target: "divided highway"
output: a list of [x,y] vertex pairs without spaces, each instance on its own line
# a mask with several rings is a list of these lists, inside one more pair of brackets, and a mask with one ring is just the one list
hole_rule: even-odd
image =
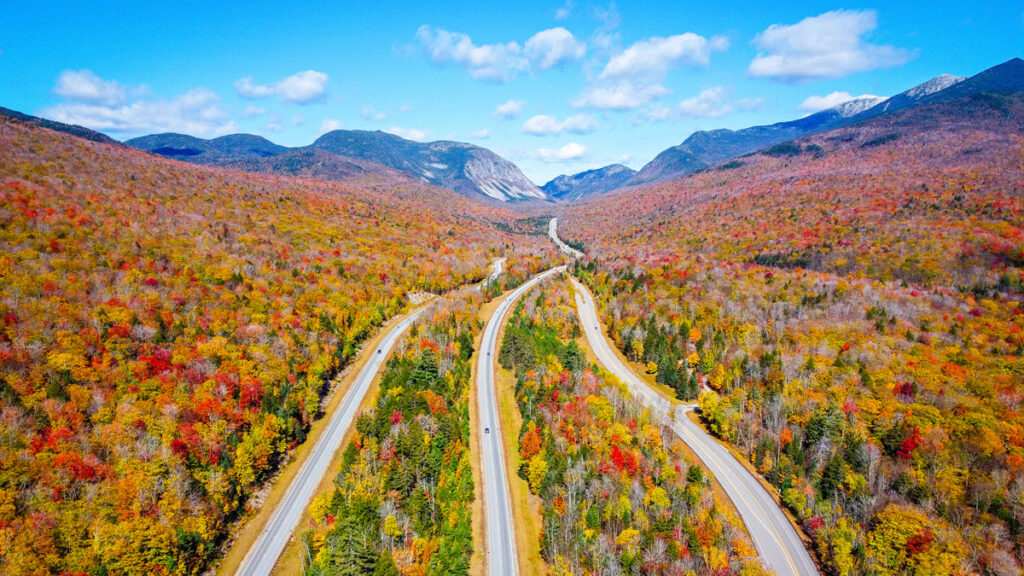
[[712,472],[738,510],[755,546],[768,568],[777,575],[818,576],[818,570],[796,531],[775,501],[753,475],[724,447],[685,415],[695,407],[687,404],[673,408],[672,403],[657,393],[639,378],[619,359],[602,333],[593,299],[588,290],[573,278],[578,313],[591,347],[601,363],[627,385],[638,400],[665,416],[675,432],[697,455]]
[[481,347],[478,353],[477,378],[478,409],[482,428],[481,453],[487,541],[486,565],[488,576],[517,575],[518,567],[515,531],[501,433],[501,426],[496,397],[494,364],[498,353],[498,334],[506,316],[520,297],[543,279],[564,270],[564,265],[539,274],[513,291],[501,302],[488,321],[484,330]]
[[404,332],[415,322],[426,308],[421,308],[406,316],[402,321],[392,327],[360,372],[302,466],[258,538],[236,572],[236,576],[266,576],[270,574],[296,527],[316,488],[327,471],[334,454],[354,420],[361,403],[378,371],[383,364],[393,346],[398,342]]

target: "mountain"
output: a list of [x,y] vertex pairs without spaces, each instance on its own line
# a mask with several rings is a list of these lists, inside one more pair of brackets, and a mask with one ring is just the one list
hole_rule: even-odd
[[888,113],[892,113],[914,105],[932,95],[945,90],[954,85],[964,81],[966,77],[955,76],[948,74],[943,74],[902,93],[898,94],[875,106],[865,111],[858,120],[865,119]]
[[103,134],[78,125],[72,125],[45,119],[30,115],[6,108],[0,106],[0,117],[6,117],[18,121],[26,123],[75,136],[86,140],[119,146],[123,146],[122,143]]
[[969,78],[944,74],[887,99],[872,97],[855,99],[797,120],[737,130],[720,130],[696,132],[679,145],[665,150],[657,156],[624,185],[629,186],[668,181],[704,168],[802,136],[841,127],[929,102],[950,100],[964,95],[996,91],[1010,92],[1024,90],[1024,61],[1015,58]]
[[168,133],[145,136],[125,141],[128,145],[159,155],[197,164],[222,166],[246,171],[304,176],[332,180],[342,180],[368,173],[383,173],[400,172],[417,180],[449,189],[476,200],[494,201],[547,200],[547,196],[513,164],[487,149],[464,143],[444,141],[419,143],[384,132],[337,130],[323,135],[309,146],[297,148],[280,146],[262,137],[248,134],[235,134],[207,140],[181,134]]
[[451,189],[471,198],[479,195],[504,202],[547,198],[543,191],[532,182],[513,164],[487,149],[465,143],[446,141],[423,143],[413,141],[380,131],[336,130],[322,136],[310,146],[347,157],[371,161],[410,174],[424,182]]
[[199,164],[221,165],[242,160],[272,156],[286,152],[288,148],[276,144],[260,136],[248,134],[234,134],[207,140],[178,133],[162,133],[127,140],[124,144],[166,157]]
[[620,187],[634,175],[636,171],[619,163],[571,175],[560,175],[540,188],[549,196],[559,200],[571,202],[607,192]]
[[668,181],[721,162],[808,134],[846,125],[865,110],[875,107],[883,100],[877,97],[864,97],[845,102],[833,107],[796,120],[738,130],[721,129],[695,132],[679,145],[668,149],[658,155],[624,185],[631,186]]

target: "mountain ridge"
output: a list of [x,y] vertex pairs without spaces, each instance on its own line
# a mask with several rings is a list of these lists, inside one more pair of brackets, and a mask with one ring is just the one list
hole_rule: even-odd
[[517,166],[489,150],[472,144],[450,141],[416,142],[383,131],[335,130],[322,135],[308,146],[290,148],[276,144],[261,136],[249,134],[234,134],[208,139],[173,133],[154,134],[126,140],[125,144],[157,155],[197,164],[222,166],[248,171],[306,175],[333,180],[341,180],[364,173],[395,171],[425,183],[451,189],[464,196],[483,202],[515,202],[525,200],[548,200],[547,195],[521,172]]

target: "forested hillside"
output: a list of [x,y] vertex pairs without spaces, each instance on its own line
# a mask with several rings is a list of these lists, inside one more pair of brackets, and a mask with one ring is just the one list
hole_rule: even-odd
[[377,178],[350,185],[251,175],[191,166],[104,144],[93,143],[5,118],[0,120],[0,436],[0,553],[4,574],[198,574],[206,568],[232,521],[246,514],[246,501],[276,469],[290,448],[303,440],[333,376],[353,358],[361,342],[387,319],[406,308],[411,292],[438,292],[485,277],[490,261],[504,251],[540,246],[541,240],[495,232],[495,223],[513,220],[509,213],[468,203],[447,190]]
[[985,94],[902,112],[832,132],[780,145],[685,179],[580,205],[559,217],[561,235],[582,242],[593,258],[576,271],[595,292],[614,340],[629,359],[654,365],[659,381],[677,388],[682,399],[696,396],[692,376],[713,390],[700,397],[702,418],[710,430],[735,446],[780,493],[783,502],[801,521],[828,572],[839,574],[1019,574],[1024,548],[1024,417],[1019,410],[1024,393],[1024,228],[1024,98],[1017,94]]
[[638,402],[618,380],[589,366],[577,340],[581,333],[574,307],[572,288],[564,277],[543,283],[526,295],[510,318],[498,360],[503,367],[515,370],[516,396],[523,421],[519,436],[520,475],[542,502],[542,554],[552,574],[763,574],[756,552],[736,515],[712,490],[711,481],[694,458],[688,457],[682,443],[668,427]]

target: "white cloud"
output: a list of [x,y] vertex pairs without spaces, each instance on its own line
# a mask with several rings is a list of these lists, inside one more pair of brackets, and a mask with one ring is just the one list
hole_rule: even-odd
[[515,42],[476,46],[468,35],[444,30],[426,25],[421,25],[415,35],[435,63],[441,64],[451,61],[465,68],[472,78],[505,82],[514,77],[517,73],[528,69],[529,63],[522,55],[522,48]]
[[606,80],[634,80],[641,79],[659,81],[664,78],[668,71],[680,64],[705,67],[709,65],[711,52],[728,49],[728,40],[723,37],[716,37],[709,40],[692,32],[666,37],[653,37],[635,43],[624,51],[611,59],[600,74],[600,78]]
[[250,104],[245,109],[242,114],[247,117],[251,117],[263,115],[267,112],[266,108]]
[[374,109],[374,107],[369,105],[363,106],[361,114],[364,119],[376,122],[380,122],[386,119],[387,115]]
[[536,135],[551,135],[566,132],[581,134],[592,132],[596,127],[596,123],[593,117],[587,114],[579,114],[568,117],[560,123],[555,117],[547,115],[539,115],[531,117],[523,124],[522,129],[524,133]]
[[575,4],[574,0],[566,0],[566,2],[559,8],[555,11],[554,18],[557,20],[562,20],[566,19],[571,15],[574,8]]
[[237,131],[237,127],[229,117],[217,95],[206,88],[197,88],[169,100],[162,100],[145,98],[113,105],[100,103],[96,101],[75,101],[63,102],[40,111],[41,116],[61,122],[80,125],[96,130],[113,133],[123,137],[162,132],[177,132],[202,137],[217,136]]
[[891,46],[869,44],[862,37],[877,27],[877,16],[875,11],[838,10],[807,18],[793,25],[775,24],[756,36],[754,43],[760,51],[748,67],[748,75],[755,77],[763,77],[791,83],[801,83],[822,79],[840,78],[853,73],[902,65],[913,58],[913,52]]
[[109,106],[113,106],[123,103],[126,98],[126,92],[124,87],[116,81],[104,81],[89,70],[66,70],[59,75],[53,93],[71,100]]
[[383,131],[410,140],[421,142],[427,140],[428,133],[417,129],[393,126]]
[[680,113],[685,116],[699,118],[716,118],[721,117],[733,111],[733,106],[727,102],[728,91],[722,86],[702,90],[697,96],[681,101],[677,107]]
[[526,102],[522,100],[510,100],[498,106],[493,113],[493,115],[505,118],[511,118],[520,114],[526,104]]
[[594,108],[608,110],[628,110],[637,108],[646,104],[654,99],[667,94],[671,91],[659,83],[640,85],[630,82],[620,82],[615,84],[592,86],[585,89],[583,93],[571,102],[573,106],[579,108]]
[[281,132],[283,128],[278,122],[272,121],[265,125],[263,129],[269,132],[277,133]]
[[329,78],[326,74],[312,70],[306,70],[288,77],[272,85],[260,85],[254,83],[251,76],[240,79],[234,83],[237,93],[244,98],[251,99],[265,98],[276,95],[283,102],[294,104],[307,104],[323,97],[325,93]]
[[536,70],[546,70],[565,62],[572,61],[577,61],[583,58],[586,52],[586,45],[579,41],[566,28],[557,27],[539,32],[533,36],[525,43],[524,53]]
[[746,98],[738,100],[732,99],[730,89],[723,86],[718,86],[704,89],[695,96],[681,101],[674,107],[653,104],[649,106],[634,119],[634,124],[650,121],[657,122],[679,117],[702,118],[718,118],[726,115],[736,110],[750,110],[757,109],[763,106],[764,98]]
[[586,147],[575,142],[571,142],[557,149],[541,148],[537,149],[537,156],[541,161],[550,163],[565,162],[578,159],[584,156],[588,151]]
[[490,137],[491,133],[489,129],[481,129],[471,134],[471,137],[475,139],[487,139]]
[[343,128],[343,124],[337,120],[328,118],[324,120],[321,124],[319,132],[321,135],[331,131],[337,130]]
[[824,96],[819,96],[813,95],[805,99],[798,107],[799,110],[810,112],[815,112],[833,107],[837,105],[854,99],[855,97],[847,92],[836,91]]
[[291,124],[293,126],[301,126],[304,122],[304,117],[300,114],[295,114],[292,119]]

